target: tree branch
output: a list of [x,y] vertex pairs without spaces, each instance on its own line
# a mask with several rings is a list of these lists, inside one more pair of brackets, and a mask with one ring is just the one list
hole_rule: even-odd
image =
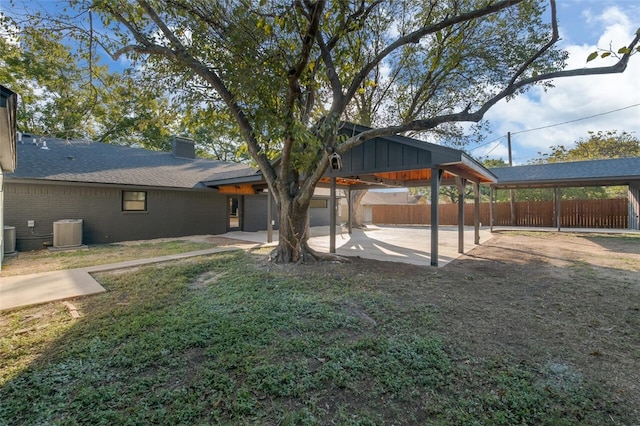
[[[606,67],[576,69],[553,72],[525,79],[509,85],[503,90],[488,100],[475,112],[470,111],[469,107],[456,113],[446,114],[428,119],[411,121],[401,125],[368,130],[353,136],[338,146],[336,151],[343,153],[363,142],[378,137],[400,134],[409,131],[423,131],[432,129],[441,124],[452,122],[479,122],[487,111],[499,101],[513,94],[520,89],[531,84],[556,78],[621,73],[626,69],[631,54],[627,52],[616,64]],[[640,29],[628,47],[630,52],[635,48],[640,39]]]
[[[301,93],[299,84],[299,80],[308,64],[314,41],[319,29],[320,22],[325,4],[325,0],[319,0],[315,3],[304,2],[306,6],[309,10],[307,14],[299,0],[295,2],[295,6],[300,9],[309,22],[308,28],[302,39],[302,44],[297,63],[289,71],[287,75],[288,87],[285,116],[286,120],[293,121],[293,109],[295,104]],[[291,155],[294,144],[294,139],[290,132],[291,123],[285,123],[286,130],[283,149],[281,153],[280,162],[281,176],[291,168]]]
[[[344,20],[340,26],[340,28],[346,30],[347,33],[352,32],[358,28],[351,25],[357,19],[361,21],[365,20],[379,4],[383,3],[383,0],[376,0],[371,3],[366,9],[364,0],[360,2],[360,7],[351,14]],[[342,34],[338,33],[340,34],[336,34],[327,41],[326,46],[329,52],[331,51],[339,41]]]
[[321,58],[326,68],[327,77],[331,85],[333,97],[333,101],[332,110],[342,110],[344,105],[343,86],[335,69],[335,65],[329,49],[325,44],[321,34],[319,31],[316,36],[316,40],[320,49],[321,54]]
[[638,29],[635,36],[629,45],[629,52],[624,54],[615,64],[607,67],[585,68],[559,71],[547,73],[533,77],[523,79],[517,82],[508,84],[506,88],[483,104],[473,115],[480,114],[480,119],[494,105],[499,101],[513,94],[524,87],[539,82],[559,78],[593,75],[600,75],[620,73],[624,72],[627,68],[628,62],[634,49],[640,40],[640,29]]
[[551,14],[552,36],[548,42],[525,62],[516,72],[510,81],[508,85],[513,85],[520,76],[526,71],[528,67],[552,47],[559,39],[559,34],[557,22],[556,4],[555,0],[550,0]]
[[299,92],[298,82],[308,63],[314,41],[319,30],[319,26],[325,4],[325,0],[318,0],[316,3],[309,5],[310,9],[309,17],[310,19],[308,28],[305,35],[304,35],[298,62],[289,72],[287,76],[289,86],[288,107],[293,108],[294,103],[298,96]]
[[367,64],[361,69],[352,82],[345,96],[345,102],[349,102],[352,98],[371,70],[393,52],[402,47],[408,44],[417,43],[425,36],[436,32],[453,25],[489,15],[516,5],[524,0],[504,0],[493,4],[491,4],[483,8],[460,14],[450,18],[447,18],[436,24],[426,26],[404,36],[400,37],[377,55]]
[[250,154],[258,164],[270,186],[275,191],[275,185],[270,185],[276,181],[276,173],[266,155],[261,149],[254,133],[253,128],[241,107],[237,103],[234,96],[215,71],[211,69],[190,55],[187,50],[146,0],[137,0],[141,6],[170,42],[174,49],[156,44],[151,41],[129,20],[118,11],[110,6],[106,6],[111,14],[129,30],[138,44],[131,44],[123,47],[115,53],[116,57],[126,53],[133,52],[140,54],[156,55],[170,59],[193,71],[209,84],[218,94],[230,110],[248,147]]

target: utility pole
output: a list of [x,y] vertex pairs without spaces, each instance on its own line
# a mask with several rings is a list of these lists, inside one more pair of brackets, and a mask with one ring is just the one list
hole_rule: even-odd
[[[515,190],[510,188],[510,220],[511,226],[515,226],[516,224],[515,198]],[[508,155],[509,167],[513,167],[512,160],[511,134],[509,131],[507,134],[508,148]]]

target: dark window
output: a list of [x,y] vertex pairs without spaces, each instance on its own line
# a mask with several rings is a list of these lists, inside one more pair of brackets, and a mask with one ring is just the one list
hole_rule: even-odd
[[319,199],[315,198],[310,201],[310,208],[327,208],[328,204],[328,200],[326,199]]
[[146,200],[146,191],[122,191],[122,211],[147,211]]

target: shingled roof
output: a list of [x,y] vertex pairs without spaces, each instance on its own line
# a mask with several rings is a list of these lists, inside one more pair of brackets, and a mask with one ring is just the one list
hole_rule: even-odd
[[499,188],[532,187],[554,186],[565,187],[588,186],[626,185],[633,181],[640,181],[640,157],[623,158],[572,162],[529,165],[511,167],[493,168],[489,170],[499,179],[497,183],[492,186]]
[[255,174],[256,170],[246,165],[205,159],[191,159],[177,158],[171,153],[102,143],[77,140],[66,141],[58,139],[46,138],[44,147],[40,139],[24,138],[23,143],[17,143],[18,164],[14,173],[4,175],[8,179],[20,179],[107,184],[181,188],[191,188],[206,187],[200,182],[215,179],[233,178]]

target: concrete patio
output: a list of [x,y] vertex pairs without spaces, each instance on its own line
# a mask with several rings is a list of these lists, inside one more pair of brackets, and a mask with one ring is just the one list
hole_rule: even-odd
[[[345,256],[357,256],[370,259],[430,266],[430,226],[382,226],[368,225],[366,230],[354,229],[351,235],[344,229],[336,234],[336,253]],[[456,226],[441,226],[438,233],[439,239],[439,255],[438,262],[440,268],[460,256],[458,252],[458,231]],[[311,230],[310,244],[312,248],[320,252],[329,253],[329,227],[318,227]],[[266,244],[267,238],[267,232],[246,232],[236,231],[223,235],[229,238]],[[473,249],[474,233],[473,227],[465,227],[465,253]],[[480,244],[491,238],[490,228],[480,228]],[[277,231],[274,231],[272,244],[276,244],[278,236]]]

